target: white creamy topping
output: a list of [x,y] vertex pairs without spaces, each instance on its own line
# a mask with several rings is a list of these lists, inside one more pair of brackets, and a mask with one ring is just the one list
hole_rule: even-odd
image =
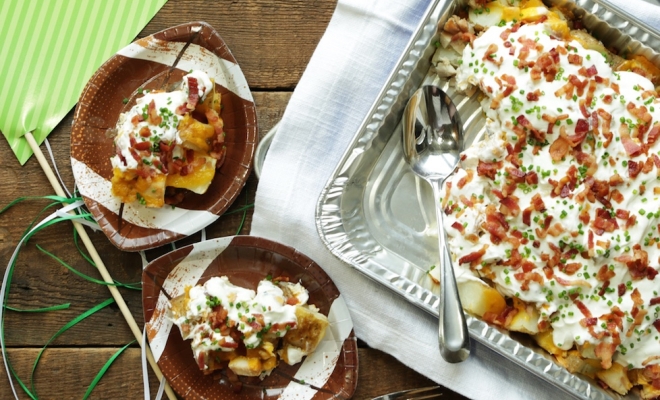
[[[262,333],[274,334],[278,336],[284,336],[289,329],[294,329],[297,325],[297,319],[295,311],[298,305],[305,305],[308,297],[307,291],[299,284],[293,284],[285,282],[275,283],[269,280],[263,280],[259,282],[256,292],[252,290],[233,285],[226,276],[210,278],[203,286],[192,287],[189,291],[189,300],[185,316],[180,317],[174,321],[180,328],[184,325],[190,326],[192,330],[186,335],[182,329],[183,340],[192,339],[192,347],[196,358],[202,353],[213,350],[231,351],[235,349],[234,341],[229,335],[223,336],[218,329],[213,329],[209,322],[211,314],[219,304],[227,312],[228,324],[236,327],[243,335],[243,342],[248,349],[258,347],[262,340]],[[285,303],[287,298],[279,284],[286,288],[295,287],[299,290],[298,301],[297,305],[292,305]]]
[[194,70],[184,77],[182,84],[182,90],[188,97],[189,89],[189,79],[192,78],[196,79],[197,83],[198,93],[199,98],[202,99],[213,89],[213,84],[211,80],[208,75],[204,72],[199,70]]
[[[120,114],[116,128],[117,134],[114,140],[118,152],[122,157],[116,155],[111,158],[112,167],[123,171],[137,169],[138,162],[131,153],[131,139],[138,143],[149,142],[155,145],[161,141],[167,143],[181,144],[182,140],[178,133],[178,126],[183,114],[182,110],[188,102],[188,82],[191,77],[196,79],[199,93],[199,103],[201,103],[207,94],[213,90],[213,83],[205,72],[195,70],[183,77],[182,89],[169,92],[148,92],[136,100],[136,104],[128,112]],[[149,105],[153,100],[156,112],[163,120],[158,124],[153,124],[149,117]],[[153,153],[145,158],[146,164],[151,165],[159,153]],[[140,130],[147,128],[150,133],[148,137],[140,134]],[[177,146],[173,148],[175,152],[181,147]]]
[[[541,315],[552,326],[555,345],[569,350],[574,344],[612,342],[612,335],[603,316],[619,309],[623,314],[621,327],[616,330],[621,341],[614,361],[640,369],[649,356],[660,354],[660,334],[654,325],[660,315],[658,278],[654,279],[660,260],[660,180],[660,165],[654,161],[660,149],[657,142],[651,143],[651,132],[660,119],[660,103],[656,99],[653,84],[646,78],[632,72],[614,72],[601,53],[583,48],[576,40],[568,43],[553,38],[548,27],[542,24],[523,25],[514,33],[509,25],[501,27],[491,27],[465,48],[456,79],[459,90],[477,85],[487,97],[482,103],[488,119],[488,137],[465,151],[460,170],[448,181],[451,186],[444,205],[451,210],[444,220],[452,251],[457,261],[480,249],[486,249],[476,264],[454,262],[455,269],[490,278],[501,293],[535,305]],[[529,51],[526,61],[539,63],[540,56],[560,47],[557,74],[532,79],[532,67],[522,67],[520,54],[526,43]],[[550,150],[560,136],[576,137],[584,130],[585,123],[589,133],[560,159],[554,162]],[[493,240],[487,219],[489,205],[507,222],[506,238]],[[633,276],[629,265],[640,252],[647,252],[648,262],[640,276]],[[607,206],[590,191],[594,180],[605,183]],[[532,210],[527,225],[524,216],[535,195],[540,195],[545,211]],[[519,265],[503,265],[517,250],[528,271]],[[518,213],[507,208],[501,197],[517,197]],[[585,85],[581,92],[574,86],[566,98],[567,84],[576,78]],[[644,124],[640,112],[652,117],[638,141],[635,135]],[[480,166],[495,165],[492,178],[478,172]],[[511,169],[522,172],[524,180],[511,184]],[[607,137],[604,118],[611,114],[611,141]],[[548,260],[557,254],[559,258],[548,277]],[[634,163],[647,167],[635,176],[630,169]],[[640,295],[642,304],[636,307],[632,295],[635,288]],[[603,219],[617,224],[614,229],[602,228]],[[621,129],[623,123],[630,129],[630,137],[623,137]],[[526,134],[526,141],[515,148],[522,131]],[[598,279],[598,271],[612,273],[606,279]],[[573,184],[561,183],[570,174],[575,177]],[[544,140],[536,139],[532,131],[541,132]],[[642,143],[649,150],[633,151]],[[647,312],[635,325],[635,316]],[[606,210],[607,216],[598,217],[599,210]],[[599,123],[596,131],[593,122],[597,114]],[[611,180],[618,175],[623,179],[620,183]],[[633,247],[638,244],[642,246],[636,254]],[[587,159],[577,160],[580,151]],[[626,291],[619,297],[620,286]]]

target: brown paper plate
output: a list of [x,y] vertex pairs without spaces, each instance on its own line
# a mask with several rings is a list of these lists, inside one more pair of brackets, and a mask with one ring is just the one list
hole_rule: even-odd
[[[152,261],[143,272],[143,307],[147,336],[154,356],[164,375],[177,393],[187,399],[348,399],[353,395],[357,383],[358,353],[352,322],[345,303],[338,290],[326,273],[315,262],[292,248],[266,239],[250,236],[236,236],[209,240],[181,248]],[[295,366],[290,366],[282,362],[263,382],[256,378],[241,378],[244,386],[238,394],[234,392],[223,374],[203,375],[195,362],[189,341],[184,341],[179,330],[168,317],[168,300],[164,292],[173,298],[183,294],[185,285],[202,284],[211,277],[226,275],[233,284],[256,290],[258,282],[268,276],[288,276],[292,282],[299,281],[309,290],[309,303],[318,307],[322,313],[329,317],[330,325],[322,342],[314,353]],[[293,382],[292,377],[305,384]]]
[[[92,214],[112,243],[122,250],[137,251],[160,246],[197,232],[216,220],[233,202],[243,187],[250,173],[258,139],[255,105],[242,71],[225,43],[212,27],[202,22],[193,22],[171,28],[139,40],[124,48],[102,65],[86,86],[80,98],[75,112],[71,138],[71,162],[77,186]],[[149,209],[138,204],[125,204],[120,232],[118,212],[121,202],[110,193],[112,172],[110,158],[115,152],[112,138],[107,133],[108,129],[114,128],[120,113],[132,104],[124,104],[128,98],[133,100],[139,88],[158,88],[183,46],[194,35],[194,39],[167,81],[176,82],[190,69],[202,69],[215,79],[216,89],[221,95],[223,108],[221,112],[225,127],[227,151],[226,160],[217,172],[207,192],[203,196],[187,192],[185,200],[174,208],[167,206],[160,209]]]

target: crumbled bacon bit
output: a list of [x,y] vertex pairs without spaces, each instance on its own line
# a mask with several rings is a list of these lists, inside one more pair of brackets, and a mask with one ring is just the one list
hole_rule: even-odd
[[649,146],[655,143],[660,135],[660,124],[656,122],[650,130],[647,135],[647,143]]
[[568,275],[572,275],[576,273],[577,271],[581,269],[582,265],[581,263],[565,263],[561,269],[561,271],[567,274]]
[[[547,82],[553,81],[558,71],[559,57],[559,52],[554,48],[549,51],[541,54],[536,61],[530,72],[531,79],[535,81],[538,80],[543,76]],[[525,57],[520,59],[527,58]]]
[[[647,158],[642,167],[642,172],[644,173],[648,173],[652,171],[654,166],[654,161],[652,157],[648,157],[650,158]],[[643,192],[640,192],[640,195],[643,195]],[[643,185],[642,185],[640,186],[645,186]]]
[[532,171],[525,173],[525,182],[530,185],[533,185],[538,184],[539,181],[537,172]]
[[585,119],[578,119],[575,129],[575,135],[568,137],[573,147],[578,146],[584,140],[586,136],[589,131],[589,122]]
[[587,318],[592,318],[592,315],[590,311],[582,301],[578,300],[574,300],[574,303],[583,315]]
[[452,35],[461,32],[469,32],[470,28],[467,20],[455,15],[452,15],[445,24],[443,28],[444,31]]
[[150,124],[155,125],[160,125],[162,121],[162,117],[159,115],[155,105],[155,100],[152,99],[148,106],[148,120]]
[[502,213],[506,215],[515,216],[519,215],[521,210],[518,204],[518,198],[514,196],[510,196],[504,198],[500,200],[500,202],[504,209],[501,208]]
[[604,232],[612,233],[614,230],[619,228],[619,227],[616,221],[610,214],[607,210],[603,208],[596,209],[595,219],[592,226],[595,228],[596,233],[600,235]]
[[141,137],[149,137],[151,136],[151,132],[148,126],[143,126],[138,132]]
[[622,283],[618,285],[617,289],[617,293],[619,297],[621,297],[626,293],[626,289],[627,289],[625,284],[623,283]]
[[611,279],[615,276],[615,272],[609,269],[608,265],[605,265],[601,266],[596,276],[599,281],[607,281]]
[[619,85],[613,82],[610,85],[610,86],[615,93],[620,94],[619,89]]
[[460,190],[461,189],[468,183],[472,181],[474,172],[471,169],[466,171],[466,175],[460,178],[458,182],[457,181],[457,186]]
[[609,185],[612,186],[618,186],[623,184],[624,182],[623,178],[617,173],[616,173],[609,178]]
[[474,206],[474,202],[466,197],[465,195],[461,194],[459,197],[460,201],[465,205],[468,207],[472,207]]
[[455,229],[462,233],[464,232],[464,228],[462,224],[460,222],[456,221],[450,225]]
[[543,276],[536,272],[530,272],[532,271],[526,272],[525,271],[514,274],[514,278],[521,282],[521,290],[525,291],[529,291],[529,286],[532,282],[536,282],[541,285],[545,282]]
[[497,172],[502,168],[502,162],[496,162],[492,163],[484,162],[480,160],[477,167],[477,172],[479,176],[485,176],[491,179],[491,180],[495,180]]
[[498,48],[497,44],[491,43],[487,49],[483,57],[484,62],[485,61],[489,61],[493,63],[498,66],[502,64],[503,58],[496,59],[496,55]]
[[558,137],[550,146],[549,150],[552,160],[556,162],[561,161],[563,157],[567,154],[571,146],[570,142],[566,139],[562,137]]
[[542,198],[541,198],[540,194],[535,194],[532,198],[530,202],[530,206],[535,210],[539,212],[544,212],[546,209],[545,205]]
[[629,102],[626,107],[629,112],[639,120],[646,124],[650,123],[652,120],[652,115],[649,113],[647,108],[643,105],[636,107],[634,103]]
[[194,110],[200,98],[199,95],[198,83],[197,79],[191,76],[188,76],[188,97],[187,108],[190,110]]
[[139,142],[135,143],[132,147],[136,150],[141,151],[146,151],[150,149],[151,149],[152,145],[150,141],[142,141],[144,142]]
[[489,205],[486,209],[486,219],[482,225],[483,228],[490,233],[490,239],[492,243],[497,244],[506,239],[509,226],[505,219],[503,214],[496,210],[493,205]]
[[577,54],[573,53],[572,53],[568,55],[568,61],[570,64],[577,65],[582,65],[583,59],[583,57]]
[[621,124],[619,129],[619,133],[621,138],[621,141],[627,154],[632,157],[639,156],[642,152],[642,146],[638,143],[633,140],[630,136],[630,132],[629,128],[627,124]]
[[628,254],[624,254],[613,259],[626,265],[633,280],[640,280],[649,277],[650,270],[652,270],[651,274],[654,278],[656,270],[649,266],[648,258],[648,254],[645,250],[644,251],[638,243],[633,246],[633,255]]
[[135,114],[131,119],[131,123],[135,126],[137,126],[139,123],[140,122],[144,121],[142,114]]
[[598,72],[595,66],[596,65],[592,65],[588,68],[587,69],[587,76],[592,77],[596,75],[597,75]]
[[636,287],[631,294],[631,298],[633,301],[634,305],[631,311],[631,314],[634,320],[628,328],[626,335],[627,337],[631,337],[636,327],[641,325],[642,322],[648,311],[640,308],[644,303],[641,297],[641,294]]
[[472,44],[476,37],[474,34],[467,32],[460,32],[455,34],[454,34],[451,39],[452,42],[458,41],[460,42],[464,42]]
[[[587,180],[590,184],[589,189],[589,194],[594,196],[592,197],[597,200],[607,208],[611,208],[611,204],[608,199],[608,197],[610,194],[609,185],[607,182],[598,180],[588,177]],[[589,200],[593,203],[593,198]]]
[[569,81],[553,93],[558,97],[564,96],[567,100],[572,98],[574,89],[574,85],[573,83]]
[[628,162],[628,173],[630,178],[632,179],[636,178],[639,173],[640,173],[642,169],[640,163],[631,160],[629,161]]
[[541,94],[541,90],[537,89],[533,92],[528,92],[526,96],[527,100],[530,101],[538,101]]
[[608,280],[606,280],[601,288],[598,293],[599,296],[604,296],[604,295],[609,287],[610,283],[610,281]]
[[486,312],[482,317],[484,321],[497,325],[505,327],[509,325],[513,319],[514,316],[518,313],[518,309],[510,306],[506,306],[504,310],[498,314],[491,312]]
[[612,342],[600,342],[596,347],[595,352],[596,356],[601,359],[601,366],[605,369],[609,369],[612,365],[612,357],[616,351],[617,345]]
[[617,218],[626,220],[628,219],[630,215],[629,211],[621,209],[617,209],[615,213],[615,214]]

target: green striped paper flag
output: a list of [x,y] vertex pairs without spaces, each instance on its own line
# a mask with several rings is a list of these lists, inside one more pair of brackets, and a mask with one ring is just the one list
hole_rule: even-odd
[[0,129],[22,165],[33,155],[23,135],[31,130],[40,144],[72,108],[75,104],[86,83],[102,63],[119,50],[131,42],[164,4],[165,0],[1,0],[0,5],[0,85]]

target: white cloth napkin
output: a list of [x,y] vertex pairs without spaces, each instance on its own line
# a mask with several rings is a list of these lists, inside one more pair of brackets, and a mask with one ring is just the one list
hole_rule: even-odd
[[[313,259],[327,271],[345,298],[352,316],[357,336],[371,346],[391,354],[408,366],[433,380],[470,398],[479,399],[554,399],[567,396],[557,389],[473,341],[472,355],[465,363],[449,364],[442,360],[437,347],[437,320],[404,300],[396,294],[374,282],[332,255],[319,238],[315,223],[315,208],[321,192],[395,65],[431,0],[339,0],[333,17],[290,101],[265,161],[257,192],[251,234],[272,239],[296,248]],[[624,8],[644,17],[649,26],[660,26],[660,8],[635,0],[614,0]]]

